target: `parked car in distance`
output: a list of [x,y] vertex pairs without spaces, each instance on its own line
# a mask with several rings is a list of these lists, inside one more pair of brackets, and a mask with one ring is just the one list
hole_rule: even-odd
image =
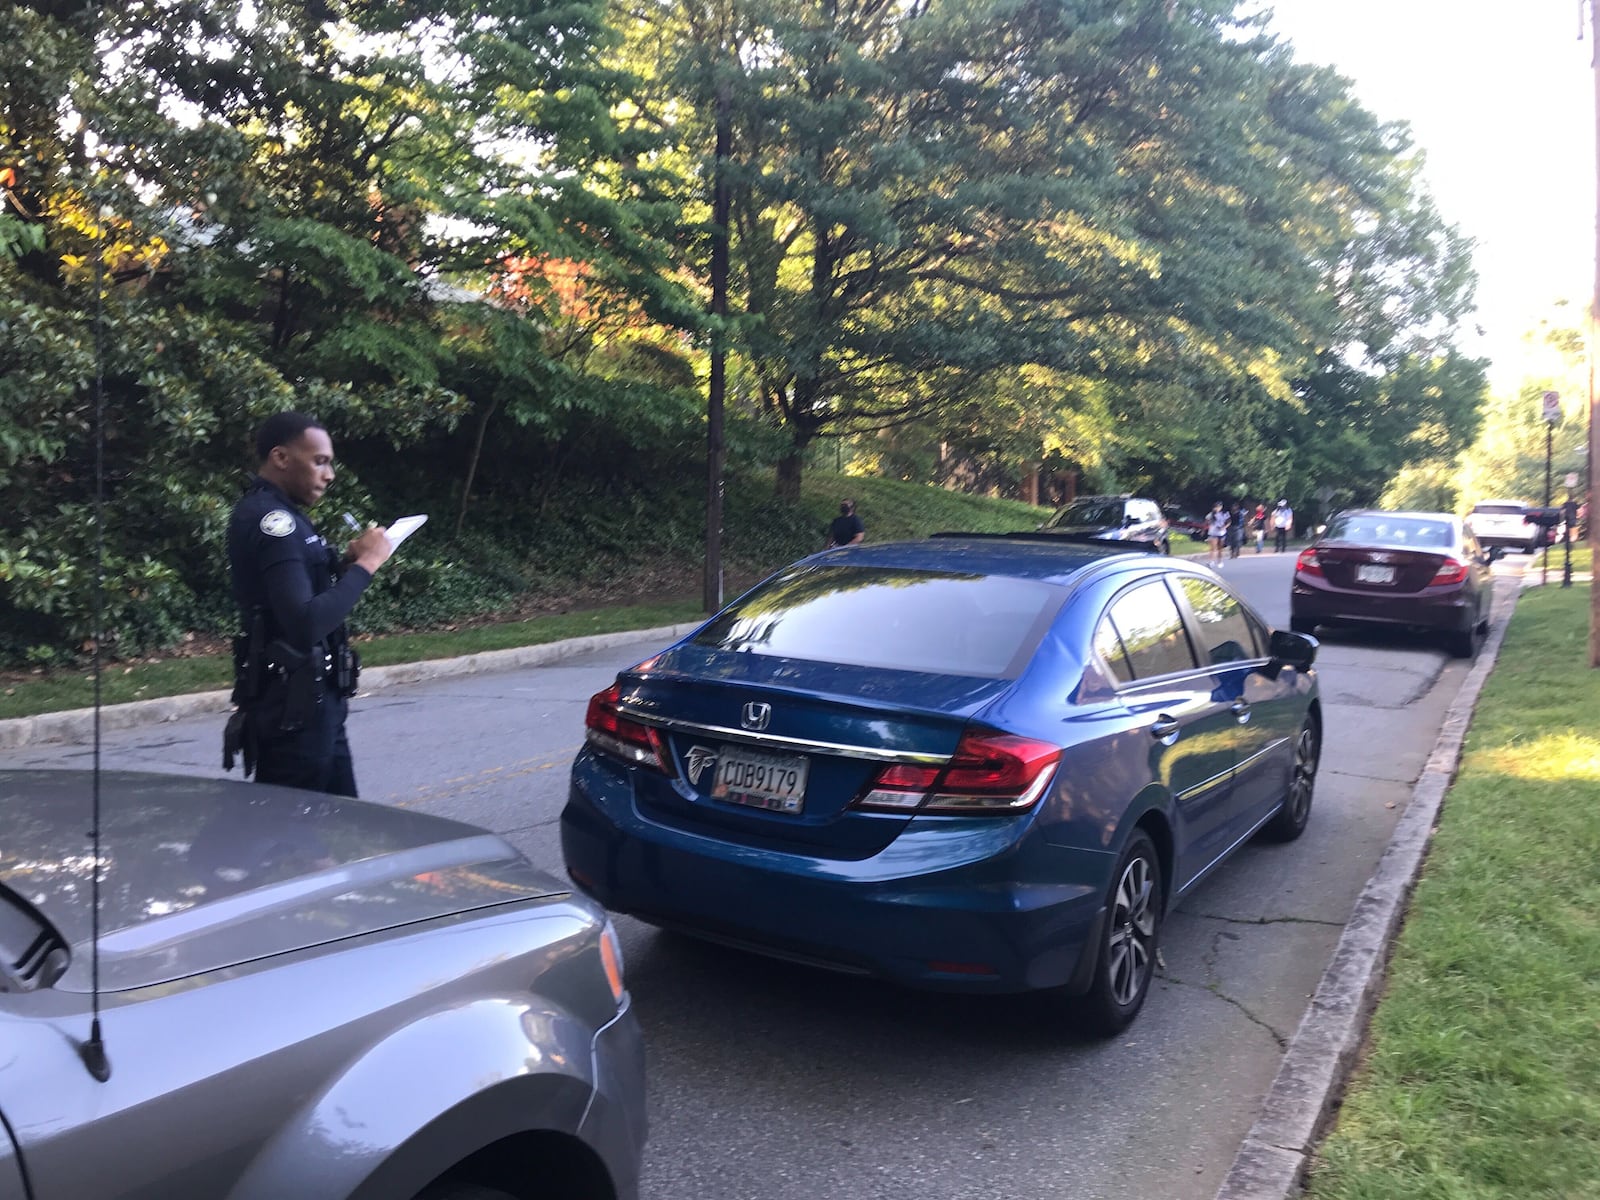
[[1096,495],[1080,497],[1065,505],[1040,527],[1041,532],[1112,542],[1144,542],[1152,544],[1162,553],[1170,553],[1168,523],[1155,501],[1124,495]]
[[[479,828],[415,812],[255,783],[111,771],[100,776],[102,861],[97,972],[91,899],[91,772],[0,770],[0,1197],[61,1200],[164,1196],[268,1200],[544,1200],[633,1200],[646,1130],[641,1043],[611,922],[593,902],[533,866],[506,841]],[[91,1028],[95,980],[109,1076],[98,1080],[79,1055]]]
[[1164,506],[1161,511],[1169,526],[1169,531],[1174,529],[1186,534],[1193,540],[1201,542],[1207,541],[1207,523],[1205,519],[1186,512],[1174,506]]
[[956,535],[819,554],[775,574],[676,644],[627,671],[591,700],[560,830],[572,879],[608,907],[665,927],[804,963],[930,988],[982,992],[1060,989],[1063,1022],[1110,1035],[1130,1023],[1146,998],[1167,910],[1258,830],[1278,840],[1298,837],[1309,815],[1323,732],[1312,638],[1273,630],[1213,572],[1185,561],[1035,535]]
[[1291,590],[1291,629],[1311,634],[1321,624],[1349,622],[1407,626],[1443,633],[1453,655],[1474,657],[1488,631],[1492,600],[1490,558],[1464,522],[1450,513],[1353,510],[1335,515],[1312,544],[1298,554]]
[[1532,505],[1516,500],[1486,500],[1476,503],[1464,523],[1485,550],[1496,551],[1510,549],[1525,553],[1533,553],[1554,540],[1554,530],[1543,527],[1532,519]]

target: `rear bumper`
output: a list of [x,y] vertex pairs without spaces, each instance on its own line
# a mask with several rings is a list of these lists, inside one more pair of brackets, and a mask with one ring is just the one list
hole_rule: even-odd
[[1417,627],[1453,632],[1469,630],[1477,621],[1477,607],[1472,595],[1459,587],[1430,588],[1420,593],[1401,594],[1357,591],[1327,587],[1297,576],[1291,591],[1291,616],[1297,620],[1323,622],[1347,621]]
[[1480,545],[1487,549],[1515,549],[1531,553],[1537,550],[1544,542],[1542,531],[1518,536],[1492,535],[1479,535],[1477,539]]
[[650,821],[634,805],[628,771],[580,754],[560,828],[564,858],[573,882],[608,908],[659,925],[772,956],[919,987],[965,992],[1013,992],[1086,983],[1101,908],[1115,859],[1107,853],[1007,842],[1003,837],[1006,818],[915,819],[887,850],[866,860],[835,860],[735,845]]

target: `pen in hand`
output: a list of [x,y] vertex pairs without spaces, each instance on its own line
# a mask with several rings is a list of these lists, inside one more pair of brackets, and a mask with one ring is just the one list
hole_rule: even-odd
[[343,513],[343,519],[352,532],[359,534],[362,532],[362,527],[352,514],[347,511]]

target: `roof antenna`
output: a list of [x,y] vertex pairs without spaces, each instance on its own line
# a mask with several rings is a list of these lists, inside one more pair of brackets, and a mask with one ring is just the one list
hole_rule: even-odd
[[101,736],[104,551],[103,455],[104,443],[104,249],[106,208],[99,203],[96,193],[99,171],[97,167],[87,190],[95,221],[95,304],[94,315],[95,357],[94,478],[95,575],[93,589],[93,709],[92,827],[89,833],[92,843],[91,937],[91,980],[92,1018],[89,1039],[78,1048],[86,1069],[98,1082],[106,1082],[112,1073],[102,1037],[100,1018],[99,943],[101,860]]

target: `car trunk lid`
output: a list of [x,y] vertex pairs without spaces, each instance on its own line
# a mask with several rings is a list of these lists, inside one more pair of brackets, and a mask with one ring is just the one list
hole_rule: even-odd
[[1341,588],[1378,593],[1413,593],[1422,591],[1433,581],[1440,568],[1450,557],[1446,552],[1360,546],[1326,543],[1316,548],[1317,561],[1330,584]]
[[676,778],[636,771],[636,800],[647,816],[679,828],[751,844],[845,858],[864,858],[886,847],[909,819],[909,814],[858,811],[852,804],[890,764],[943,764],[954,751],[969,720],[1012,686],[1007,680],[886,670],[685,646],[664,655],[643,672],[621,677],[618,706],[625,714],[663,730]]

